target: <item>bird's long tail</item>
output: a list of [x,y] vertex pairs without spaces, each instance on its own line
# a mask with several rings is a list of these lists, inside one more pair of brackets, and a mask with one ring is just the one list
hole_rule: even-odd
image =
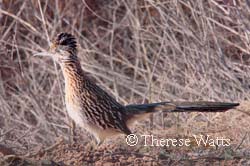
[[217,102],[213,102],[201,101],[199,102],[164,102],[147,104],[131,105],[129,105],[125,106],[126,110],[127,113],[131,115],[133,114],[137,114],[152,113],[157,111],[170,112],[224,112],[235,107],[239,105],[239,103],[235,103]]

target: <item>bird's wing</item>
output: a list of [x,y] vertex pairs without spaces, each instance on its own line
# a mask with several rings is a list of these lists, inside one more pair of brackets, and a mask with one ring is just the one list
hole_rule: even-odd
[[[91,116],[93,121],[95,121],[95,125],[96,124],[103,129],[112,128],[116,130],[120,131],[126,134],[131,134],[131,132],[127,126],[125,122],[126,122],[126,115],[124,110],[124,106],[119,103],[111,96],[101,88],[95,84],[91,82],[88,86],[92,86],[90,87],[85,88],[85,91],[89,91],[87,93],[91,94],[91,98],[90,96],[88,100],[92,100],[87,103],[90,103],[88,107],[84,106],[88,109],[94,109],[90,112],[95,112],[92,114],[96,114],[93,116]],[[87,92],[82,92],[85,93]]]

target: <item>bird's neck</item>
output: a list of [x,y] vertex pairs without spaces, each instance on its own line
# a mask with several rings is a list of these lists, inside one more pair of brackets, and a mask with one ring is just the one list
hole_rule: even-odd
[[63,72],[63,74],[65,81],[65,88],[69,88],[77,86],[80,86],[84,80],[84,73],[81,67],[80,63],[78,59],[73,59],[75,60],[70,60],[64,61],[64,62],[60,64]]

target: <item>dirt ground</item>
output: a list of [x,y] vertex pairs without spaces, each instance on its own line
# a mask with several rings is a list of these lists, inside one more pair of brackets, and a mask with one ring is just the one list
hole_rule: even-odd
[[[223,121],[228,121],[236,114],[240,115],[238,119],[248,116],[246,113],[242,113],[241,110],[246,110],[249,104],[244,102],[241,106],[224,114],[225,113],[219,113],[217,120],[213,121],[216,123],[208,128],[205,124],[207,122],[200,122],[200,130],[204,132],[192,132],[192,128],[198,124],[197,122],[191,126],[189,135],[185,130],[176,128],[176,125],[165,129],[160,126],[153,125],[154,131],[149,131],[146,126],[150,125],[149,121],[137,124],[134,130],[138,138],[140,138],[135,146],[128,145],[126,137],[122,135],[108,140],[98,147],[96,146],[91,136],[90,136],[84,131],[76,127],[76,131],[75,140],[70,137],[68,141],[61,137],[55,139],[55,143],[49,146],[38,146],[34,148],[27,153],[19,154],[15,154],[13,150],[3,146],[0,149],[0,153],[2,157],[0,161],[0,165],[17,165],[24,166],[28,165],[33,166],[39,165],[44,166],[69,166],[73,165],[77,166],[88,165],[108,166],[119,165],[146,165],[150,166],[163,165],[250,165],[250,151],[248,150],[250,139],[249,133],[240,127],[245,123],[244,120],[237,126],[225,128]],[[141,137],[143,135],[147,135],[154,136],[155,139],[160,140],[161,138],[168,139],[174,139],[179,140],[181,139],[190,140],[189,146],[179,145],[175,146],[170,143],[167,145],[162,146],[148,137],[147,141]],[[198,144],[197,140],[200,138],[204,136],[204,141],[206,137],[216,140],[218,138],[230,139],[229,144],[227,142],[216,144],[216,147],[211,144]],[[243,130],[244,135],[235,135],[235,131]]]
[[228,149],[222,149],[208,148],[199,153],[191,148],[187,149],[159,148],[131,147],[125,147],[125,145],[112,144],[104,145],[95,149],[90,149],[93,147],[88,147],[88,145],[79,144],[79,143],[70,144],[66,143],[61,140],[51,147],[44,149],[42,148],[33,154],[30,154],[26,156],[21,156],[9,155],[5,156],[0,163],[2,165],[8,165],[13,166],[17,165],[24,166],[28,165],[33,166],[69,166],[74,165],[78,166],[87,165],[107,166],[124,165],[138,165],[145,166],[172,165],[250,165],[249,157],[250,159],[250,153],[248,156],[238,151],[236,152],[240,154],[232,154],[233,152]]

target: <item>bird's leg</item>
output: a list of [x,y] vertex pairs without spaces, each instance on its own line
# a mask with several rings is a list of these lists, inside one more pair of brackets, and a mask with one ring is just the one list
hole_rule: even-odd
[[75,135],[76,137],[75,128],[75,123],[72,119],[71,121],[70,124],[70,143],[74,144],[75,142],[76,144],[76,140]]
[[152,130],[154,126],[153,127],[154,123],[154,118],[153,114],[151,115],[150,116],[150,120],[149,124],[150,122],[149,127],[150,132]]

